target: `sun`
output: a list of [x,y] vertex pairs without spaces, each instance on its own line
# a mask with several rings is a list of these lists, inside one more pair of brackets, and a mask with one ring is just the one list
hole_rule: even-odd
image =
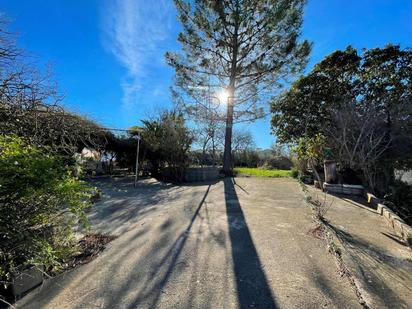
[[227,90],[223,89],[218,95],[218,98],[221,104],[227,104],[228,98],[229,98],[229,94]]

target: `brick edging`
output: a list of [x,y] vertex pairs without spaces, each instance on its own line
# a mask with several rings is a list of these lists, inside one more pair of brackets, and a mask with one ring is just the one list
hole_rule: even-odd
[[377,207],[375,211],[386,219],[392,227],[397,235],[403,239],[411,248],[412,246],[412,227],[407,224],[387,206],[383,204],[383,200],[379,199],[375,195],[366,192],[365,194],[367,199],[367,203]]

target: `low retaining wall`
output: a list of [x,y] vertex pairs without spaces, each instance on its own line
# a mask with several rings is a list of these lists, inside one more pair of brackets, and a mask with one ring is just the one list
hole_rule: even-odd
[[342,194],[347,194],[360,196],[364,196],[369,204],[376,210],[376,212],[384,217],[392,227],[397,235],[403,239],[408,245],[412,247],[412,228],[407,224],[387,206],[383,204],[383,201],[372,194],[365,191],[363,186],[355,185],[333,184],[323,183],[324,190],[329,193]]
[[368,203],[376,207],[376,212],[384,217],[392,227],[397,235],[403,239],[411,248],[412,246],[412,228],[407,224],[397,215],[388,207],[382,203],[383,201],[378,198],[370,193],[366,193],[366,198],[368,199]]
[[184,177],[185,181],[190,182],[209,181],[216,180],[219,178],[220,174],[220,169],[216,167],[201,167],[197,168],[187,168],[184,173]]
[[364,195],[364,187],[360,185],[356,185],[338,184],[330,184],[326,182],[323,185],[325,191],[331,193],[340,194],[344,194],[362,196]]
[[24,294],[38,285],[42,284],[43,280],[43,269],[38,267],[33,266],[13,274],[13,282],[11,286],[11,291],[16,300],[18,299]]

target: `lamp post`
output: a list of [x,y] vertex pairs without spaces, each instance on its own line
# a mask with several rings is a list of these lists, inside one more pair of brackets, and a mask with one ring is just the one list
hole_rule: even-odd
[[141,140],[140,133],[138,133],[137,137],[136,135],[137,140],[137,144],[136,157],[135,171],[134,184],[135,189],[137,185],[138,172],[139,156],[140,140]]

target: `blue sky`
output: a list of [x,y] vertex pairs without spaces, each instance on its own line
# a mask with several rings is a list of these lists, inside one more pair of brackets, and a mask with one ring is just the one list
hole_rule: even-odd
[[[19,33],[18,44],[28,50],[40,66],[50,62],[53,66],[55,77],[65,97],[64,104],[72,110],[86,115],[109,127],[124,128],[137,124],[140,119],[152,114],[160,107],[171,106],[169,87],[172,82],[173,70],[166,65],[163,58],[165,51],[179,49],[176,39],[179,28],[172,0],[0,0],[0,11],[13,20],[12,29]],[[325,56],[335,50],[344,48],[350,44],[357,48],[381,47],[389,43],[399,44],[403,47],[412,47],[412,0],[309,0],[306,7],[302,38],[308,39],[314,43],[308,70]],[[270,133],[269,119],[265,119],[248,126],[254,135],[257,146],[264,148],[269,147],[275,139]]]

